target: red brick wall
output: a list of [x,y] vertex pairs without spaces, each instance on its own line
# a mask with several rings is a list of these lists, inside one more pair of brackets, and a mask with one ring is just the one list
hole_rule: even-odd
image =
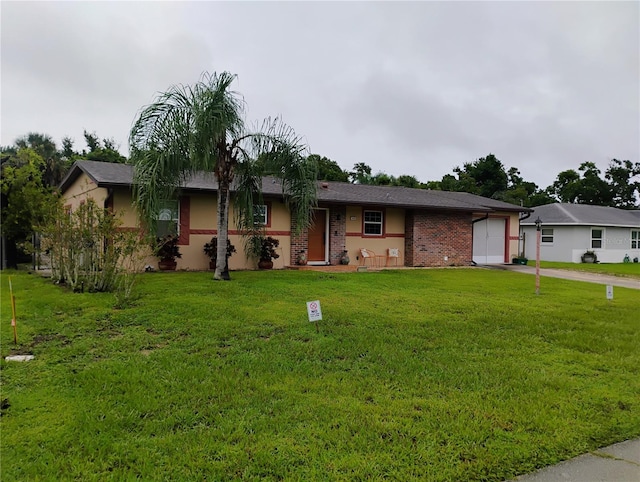
[[415,210],[407,211],[405,221],[405,265],[418,267],[425,266],[451,266],[470,265],[472,258],[472,213],[438,213],[426,211]]
[[340,259],[342,254],[346,248],[346,206],[331,206],[329,213],[329,261],[331,265],[336,265],[340,264]]
[[290,252],[290,265],[292,266],[297,264],[297,258],[300,253],[304,251],[307,255],[308,247],[308,230],[306,229],[302,230],[300,234],[296,235],[295,233],[296,227],[296,223],[294,217],[295,216],[291,216],[291,234],[290,241],[291,245]]

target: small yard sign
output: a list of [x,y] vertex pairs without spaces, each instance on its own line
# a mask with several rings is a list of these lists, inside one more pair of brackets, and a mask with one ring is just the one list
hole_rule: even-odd
[[307,302],[307,308],[309,320],[311,322],[316,322],[322,319],[322,315],[321,310],[320,303],[318,300]]
[[613,298],[613,286],[611,285],[607,285],[606,288],[606,296],[608,300],[612,300]]

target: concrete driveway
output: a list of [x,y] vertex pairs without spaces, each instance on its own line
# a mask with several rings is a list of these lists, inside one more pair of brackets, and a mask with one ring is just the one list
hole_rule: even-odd
[[[636,289],[640,290],[640,279],[635,278],[614,276],[594,273],[556,269],[540,268],[540,276],[550,277],[608,285]],[[535,266],[528,266],[519,265],[505,264],[503,265],[484,265],[483,267],[494,269],[499,269],[535,275]]]

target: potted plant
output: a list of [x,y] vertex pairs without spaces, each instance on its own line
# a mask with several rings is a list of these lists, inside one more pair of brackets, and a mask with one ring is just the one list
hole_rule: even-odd
[[272,237],[259,235],[250,239],[250,252],[254,257],[258,258],[258,269],[273,269],[273,259],[279,258],[279,256],[275,250],[279,245],[279,240]]
[[340,264],[343,265],[347,265],[350,263],[350,259],[347,250],[343,250],[343,251],[340,257]]
[[595,252],[590,250],[587,250],[581,257],[582,264],[583,263],[597,263],[597,256]]
[[177,265],[176,258],[181,258],[182,256],[179,250],[178,243],[178,237],[174,235],[168,234],[164,236],[156,239],[156,248],[154,254],[159,258],[158,267],[160,271],[169,270],[175,270]]
[[[215,269],[217,260],[217,237],[213,236],[210,241],[204,245],[203,251],[210,259],[209,265],[210,269]],[[234,245],[233,246],[228,238],[227,241],[227,249],[226,253],[227,259],[232,256],[232,254],[236,252],[236,249]]]
[[298,254],[298,255],[296,259],[297,264],[302,266],[307,264],[307,255],[305,249]]

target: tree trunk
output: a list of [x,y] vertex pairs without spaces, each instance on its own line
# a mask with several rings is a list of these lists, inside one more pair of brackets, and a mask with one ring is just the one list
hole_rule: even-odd
[[218,194],[217,198],[218,202],[217,217],[217,258],[216,267],[214,275],[214,280],[230,280],[228,268],[227,248],[228,232],[228,223],[230,184],[229,176],[227,175],[228,171],[225,169],[220,177],[218,177]]
[[4,258],[5,266],[2,268],[14,269],[18,269],[18,250],[16,240],[11,238],[5,238],[4,248],[4,252],[1,254]]

